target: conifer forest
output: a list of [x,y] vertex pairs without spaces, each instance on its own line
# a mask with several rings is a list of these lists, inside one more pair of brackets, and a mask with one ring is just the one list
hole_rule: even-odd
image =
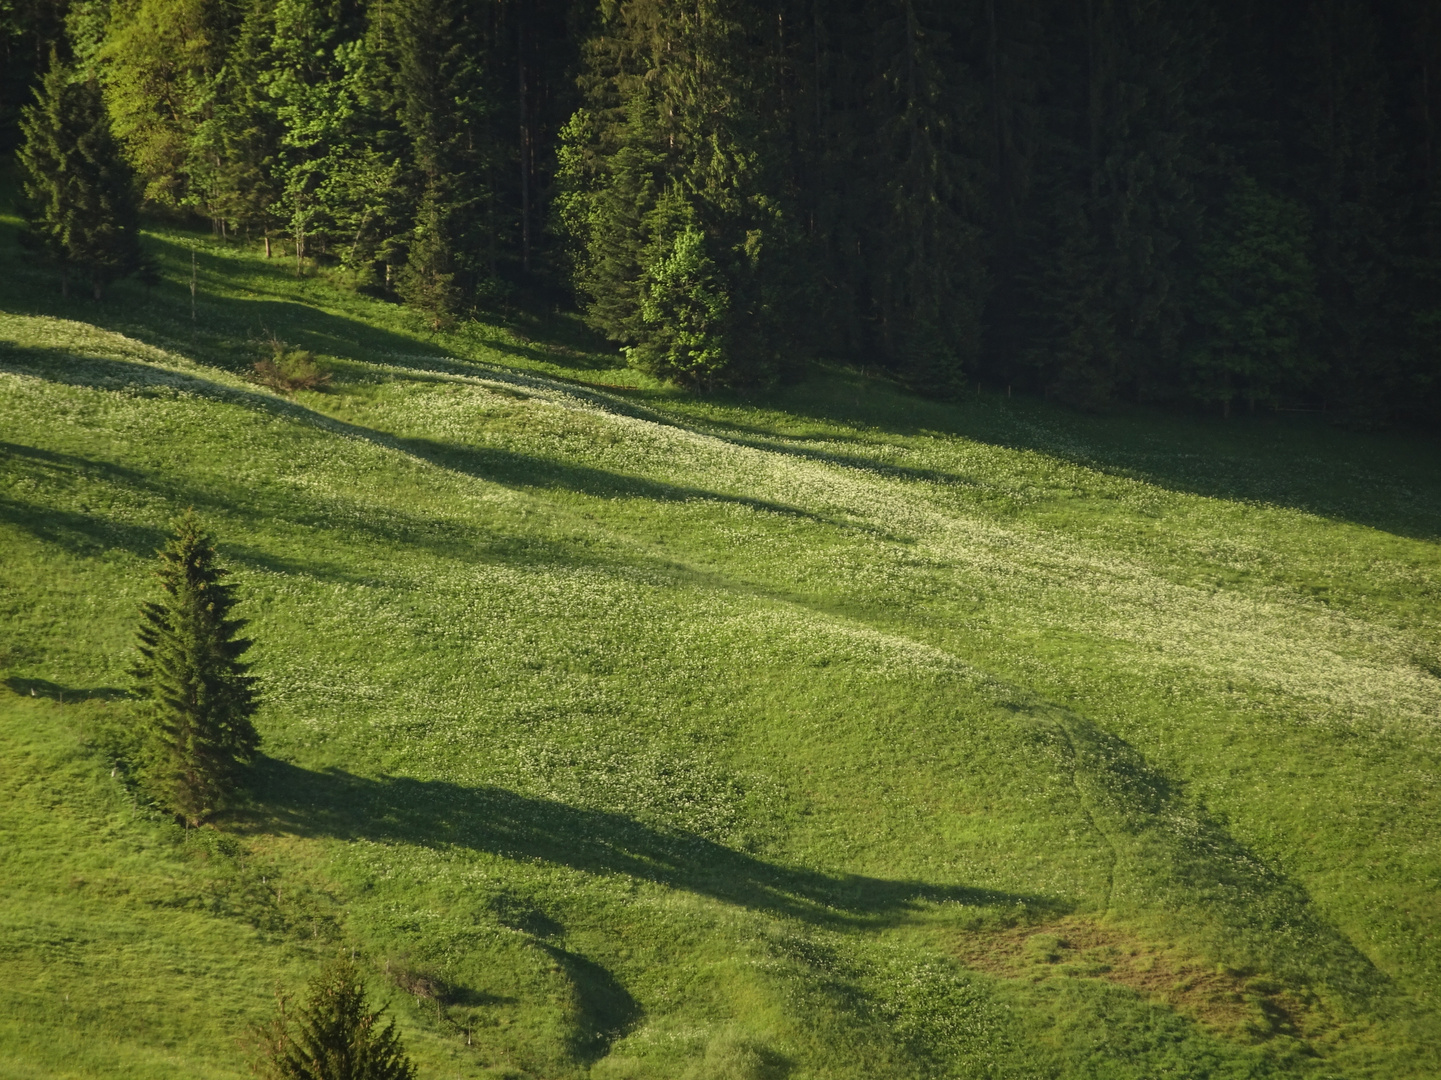
[[793,376],[809,357],[850,358],[890,371],[923,394],[954,396],[981,380],[1092,408],[1119,401],[1196,403],[1210,409],[1331,408],[1364,423],[1437,418],[1441,393],[1441,11],[1430,0],[1084,0],[772,0],[223,0],[16,0],[5,7],[3,124],[13,141],[27,100],[53,61],[96,89],[148,207],[208,219],[218,234],[262,240],[277,258],[341,267],[357,287],[399,297],[443,322],[527,288],[571,296],[637,368],[695,387],[766,385]]

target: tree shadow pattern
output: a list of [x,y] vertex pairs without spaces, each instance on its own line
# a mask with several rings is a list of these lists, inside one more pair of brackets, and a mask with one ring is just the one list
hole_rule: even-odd
[[[1070,906],[1051,897],[821,871],[773,863],[688,832],[654,826],[622,814],[573,806],[496,787],[467,787],[444,781],[396,777],[363,777],[337,769],[314,771],[266,756],[256,764],[253,803],[233,813],[225,824],[243,834],[276,834],[461,848],[519,860],[537,860],[595,875],[620,874],[765,913],[838,928],[892,925],[929,902],[998,907],[1030,917],[1067,912]],[[592,1062],[605,1055],[614,1041],[633,1028],[643,1014],[639,1004],[609,970],[558,942],[564,928],[549,916],[517,898],[501,897],[496,911],[503,923],[524,931],[565,975],[573,990],[575,1005],[568,1050],[577,1061]]]
[[[401,437],[331,417],[267,393],[225,385],[196,375],[164,371],[164,381],[210,399],[235,403],[389,449],[443,469],[514,488],[561,489],[598,498],[631,497],[663,502],[701,501],[735,505],[853,530],[861,527],[783,503],[729,494],[528,455],[500,447],[467,447],[430,439]],[[27,467],[76,471],[97,475],[116,484],[142,489],[203,510],[207,505],[230,510],[254,497],[244,492],[213,493],[167,480],[164,484],[145,472],[13,443],[0,443],[0,452],[25,460]],[[59,383],[78,386],[133,387],[155,379],[155,370],[144,364],[120,359],[86,356],[82,365],[66,364],[67,351],[0,345],[1,367],[19,370]],[[42,513],[27,513],[25,505],[0,497],[0,518],[23,524],[39,537],[74,548],[80,535],[98,531],[88,516],[47,509]],[[105,544],[149,555],[161,538],[151,530],[117,526],[102,530],[114,542]],[[377,537],[385,542],[425,540],[436,533],[432,522],[415,522],[415,527]],[[270,518],[283,508],[255,506]]]
[[1053,706],[1012,704],[1008,707],[1027,719],[1029,739],[1072,783],[1084,815],[1112,852],[1113,860],[1105,904],[1108,909],[1133,912],[1166,911],[1188,923],[1213,954],[1236,964],[1264,969],[1294,986],[1327,990],[1352,1011],[1375,1008],[1389,981],[1362,951],[1317,911],[1306,889],[1242,844],[1199,802],[1188,797],[1182,787],[1150,765],[1134,747],[1085,718]]
[[[1428,485],[1434,469],[1419,465],[1404,483],[1376,468],[1376,483],[1336,483],[1339,465],[1320,462],[1310,452],[1330,438],[1325,423],[1274,417],[1236,418],[1224,426],[1188,415],[1134,409],[1098,419],[1026,399],[960,397],[955,403],[914,399],[903,412],[896,408],[901,388],[877,395],[875,378],[833,371],[826,381],[808,380],[771,395],[769,401],[794,417],[860,425],[890,435],[948,432],[999,446],[1047,454],[1076,465],[1151,482],[1169,490],[1291,507],[1416,538],[1433,539],[1441,534],[1440,491],[1430,489],[1431,497],[1413,495],[1410,489]],[[204,341],[206,351],[234,371],[259,357],[255,343],[272,331],[307,348],[404,368],[436,367],[506,378],[504,367],[448,356],[421,334],[401,334],[293,299],[294,279],[281,261],[265,267],[275,291],[260,295],[228,296],[208,286],[215,260],[227,256],[199,234],[190,245],[168,237],[146,236],[146,247],[171,273],[155,291],[118,282],[111,301],[64,300],[49,279],[26,269],[6,300],[12,311],[80,319],[168,349],[183,341]],[[588,354],[603,346],[589,335],[548,321],[528,324],[516,343],[478,333],[473,342],[499,354],[583,370],[602,365]],[[678,426],[690,425],[640,403],[658,397],[654,391],[608,387],[605,392],[512,370],[517,382],[560,385],[607,408]],[[1378,437],[1394,443],[1390,457],[1415,461],[1418,446],[1429,461],[1441,461],[1441,443],[1418,431]],[[195,248],[203,251],[199,320],[188,319],[190,257]],[[879,459],[846,455],[849,464],[887,474],[895,467]],[[738,426],[733,442],[779,433]],[[702,427],[717,438],[727,438],[727,423]],[[1247,432],[1242,446],[1235,432]]]
[[1054,898],[959,886],[830,873],[772,863],[689,832],[658,827],[618,813],[578,807],[494,787],[466,787],[445,781],[395,777],[368,778],[337,770],[313,771],[267,757],[257,766],[254,808],[234,820],[242,830],[459,847],[515,859],[536,859],[588,873],[625,875],[772,914],[840,925],[882,923],[901,918],[922,904],[946,902],[1057,912],[1068,909]]
[[48,699],[63,704],[95,700],[108,701],[120,700],[129,696],[125,689],[116,687],[68,687],[45,679],[11,676],[3,679],[3,684],[16,695]]

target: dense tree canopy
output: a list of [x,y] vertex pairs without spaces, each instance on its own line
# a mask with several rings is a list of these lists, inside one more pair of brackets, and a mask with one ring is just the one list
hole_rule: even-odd
[[52,61],[38,89],[35,102],[23,111],[20,125],[24,138],[19,155],[29,230],[23,239],[60,267],[62,287],[68,292],[69,275],[74,270],[88,277],[98,300],[107,281],[139,268],[136,203],[131,172],[116,143],[98,85],[52,54]]
[[1195,401],[1211,408],[1342,405],[1358,420],[1441,415],[1441,15],[1427,0],[829,0],[70,0],[68,7],[12,0],[0,8],[0,46],[8,60],[0,122],[14,124],[16,86],[38,75],[53,44],[102,89],[113,129],[152,208],[205,216],[220,234],[286,241],[298,274],[323,261],[424,310],[438,325],[516,289],[572,289],[591,323],[649,372],[700,388],[783,379],[813,355],[885,367],[925,392],[947,394],[983,378],[1098,407],[1118,399]]

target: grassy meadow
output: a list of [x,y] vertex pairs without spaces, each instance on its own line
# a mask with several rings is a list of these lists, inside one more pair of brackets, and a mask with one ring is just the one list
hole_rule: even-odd
[[[1343,432],[1310,415],[1188,419],[1142,411],[1092,418],[986,388],[954,404],[924,403],[861,371],[833,370],[759,398],[697,398],[648,383],[561,313],[431,331],[420,316],[242,247],[176,229],[147,234],[163,280],[72,301],[19,255],[14,218],[0,230],[0,1010],[0,1077],[246,1077],[247,1031],[332,954],[354,952],[426,1077],[693,1079],[1436,1077],[1441,1069],[1441,451],[1413,434]],[[248,802],[212,828],[183,831],[136,797],[115,765],[136,616],[169,520],[188,506],[202,514],[243,591],[263,697],[264,752]],[[332,379],[327,389],[280,394],[246,377],[272,337],[315,352]]]

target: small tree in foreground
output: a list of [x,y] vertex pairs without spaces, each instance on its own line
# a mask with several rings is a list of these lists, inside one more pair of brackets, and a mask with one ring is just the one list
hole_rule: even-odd
[[158,576],[163,593],[161,600],[144,604],[138,633],[140,658],[133,669],[144,722],[148,750],[144,770],[155,797],[194,824],[222,805],[239,784],[242,768],[252,760],[260,741],[251,719],[257,705],[253,678],[240,658],[252,643],[236,636],[246,622],[229,617],[235,601],[234,586],[221,582],[229,572],[218,565],[211,540],[192,511],[174,521],[175,535],[159,554]]
[[414,1080],[415,1068],[405,1053],[392,1019],[382,1023],[383,1010],[370,1010],[360,972],[352,961],[341,958],[322,969],[308,986],[307,1001],[293,1017],[287,1014],[283,996],[276,1018],[260,1032],[261,1054],[256,1071],[267,1080]]
[[73,269],[89,276],[95,298],[99,300],[105,283],[141,268],[133,176],[113,135],[98,82],[79,78],[71,67],[52,53],[50,68],[37,88],[36,100],[22,111],[21,125],[24,141],[19,153],[29,228],[26,241],[44,251],[61,268],[62,290],[68,295],[69,272]]

